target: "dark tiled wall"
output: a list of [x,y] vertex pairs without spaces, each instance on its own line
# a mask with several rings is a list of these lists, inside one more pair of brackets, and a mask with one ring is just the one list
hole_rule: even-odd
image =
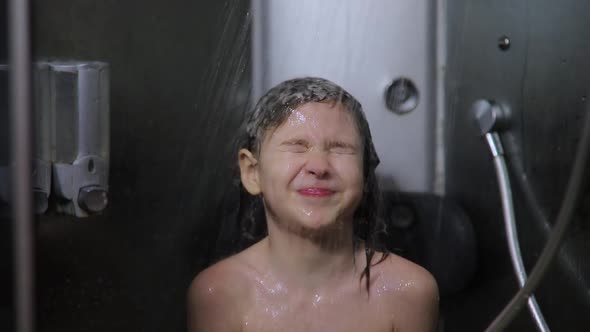
[[[584,1],[569,0],[560,2],[544,1],[527,2],[499,1],[449,1],[448,13],[447,132],[447,193],[461,203],[469,212],[473,220],[478,239],[480,262],[476,280],[468,291],[449,303],[447,324],[451,330],[475,331],[484,329],[500,311],[517,289],[509,258],[492,158],[483,139],[478,136],[471,119],[470,106],[477,98],[489,98],[509,106],[512,114],[512,126],[502,137],[505,145],[514,191],[517,222],[525,264],[529,269],[533,266],[545,243],[560,206],[580,135],[580,123],[588,106],[587,97],[590,90],[590,65],[586,59],[590,56],[590,24],[585,13],[590,9],[590,5]],[[584,207],[588,199],[587,188],[585,202],[581,202],[564,248],[537,293],[537,300],[552,330],[576,331],[590,329],[590,319],[586,313],[590,308],[590,297],[587,286],[590,281],[590,266],[587,262],[590,219]],[[525,308],[510,331],[534,330]],[[499,38],[505,35],[511,39],[511,47],[505,51],[498,47]]]
[[242,118],[250,94],[249,31],[248,1],[217,1],[132,1],[59,0],[55,1],[34,1],[34,52],[37,59],[105,60],[111,67],[111,106],[110,205],[103,215],[82,219],[48,214],[37,219],[37,250],[39,331],[185,331],[185,291],[194,275],[212,259],[218,239],[219,220],[225,212],[221,210],[223,193],[230,182],[230,170],[235,158],[230,152],[230,142]]

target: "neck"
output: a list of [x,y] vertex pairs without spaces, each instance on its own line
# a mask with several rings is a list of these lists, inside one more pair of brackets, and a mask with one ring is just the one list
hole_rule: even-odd
[[298,284],[302,287],[312,290],[331,283],[330,281],[338,280],[356,274],[355,267],[355,250],[353,242],[352,222],[343,223],[326,232],[319,234],[295,232],[279,226],[273,221],[268,220],[268,238],[265,240],[269,250],[269,264],[272,270],[279,276]]

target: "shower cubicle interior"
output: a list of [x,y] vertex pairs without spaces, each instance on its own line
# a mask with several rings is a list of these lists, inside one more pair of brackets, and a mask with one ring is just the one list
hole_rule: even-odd
[[[236,224],[232,173],[235,161],[232,139],[252,101],[272,85],[291,76],[320,75],[340,83],[363,102],[381,160],[379,175],[390,204],[384,208],[392,230],[385,246],[432,269],[442,288],[440,329],[444,331],[483,331],[518,290],[507,247],[500,198],[492,158],[484,140],[474,125],[470,107],[479,99],[494,100],[510,112],[510,126],[501,134],[512,184],[518,232],[525,266],[530,272],[549,237],[564,196],[588,104],[590,89],[590,21],[586,20],[590,5],[583,0],[493,1],[474,0],[372,1],[184,1],[180,0],[131,2],[54,0],[31,2],[33,60],[38,61],[102,61],[110,66],[109,198],[104,211],[82,218],[61,213],[52,202],[46,212],[35,216],[35,283],[36,323],[38,331],[181,331],[185,329],[185,291],[192,278],[205,267],[243,246]],[[548,325],[555,331],[576,331],[590,329],[590,265],[586,257],[590,251],[590,187],[586,181],[564,244],[535,294]],[[10,198],[0,200],[0,270],[0,294],[13,294],[13,255]],[[0,76],[0,169],[9,167],[8,75]],[[15,313],[12,296],[0,296],[0,330],[13,330]],[[531,331],[536,328],[525,308],[510,325],[508,331]],[[6,64],[8,28],[0,24],[0,62]],[[402,102],[391,106],[388,91],[399,78]],[[0,10],[0,22],[6,22],[5,5]]]

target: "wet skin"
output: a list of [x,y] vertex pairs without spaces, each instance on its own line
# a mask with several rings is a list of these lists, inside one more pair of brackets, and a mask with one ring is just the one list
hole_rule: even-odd
[[[242,183],[251,194],[262,195],[264,201],[269,235],[261,241],[240,253],[224,260],[201,272],[192,283],[188,293],[188,331],[434,331],[438,313],[438,294],[435,281],[429,273],[420,267],[395,255],[391,255],[371,268],[371,283],[369,293],[360,274],[366,263],[362,244],[353,249],[352,218],[362,196],[363,181],[361,139],[352,117],[337,104],[309,103],[294,110],[286,122],[265,135],[258,155],[243,149],[239,155]],[[374,258],[374,264],[382,257],[378,252]]]
[[352,116],[338,106],[325,103],[308,103],[293,111],[285,123],[274,130],[270,130],[264,137],[255,168],[246,170],[246,185],[250,184],[250,178],[255,182],[253,192],[259,190],[262,194],[270,225],[287,228],[292,232],[315,232],[339,224],[351,227],[353,214],[361,199],[363,186],[362,151],[361,140]]

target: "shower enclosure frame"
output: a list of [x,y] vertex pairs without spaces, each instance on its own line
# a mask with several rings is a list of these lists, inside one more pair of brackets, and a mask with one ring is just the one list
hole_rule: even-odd
[[34,279],[34,240],[31,179],[32,169],[31,163],[32,157],[32,137],[31,126],[32,122],[31,59],[30,4],[29,0],[10,0],[8,4],[9,62],[9,92],[10,99],[9,106],[11,122],[11,158],[12,163],[11,202],[13,222],[14,270],[14,312],[16,332],[31,332],[35,330]]

